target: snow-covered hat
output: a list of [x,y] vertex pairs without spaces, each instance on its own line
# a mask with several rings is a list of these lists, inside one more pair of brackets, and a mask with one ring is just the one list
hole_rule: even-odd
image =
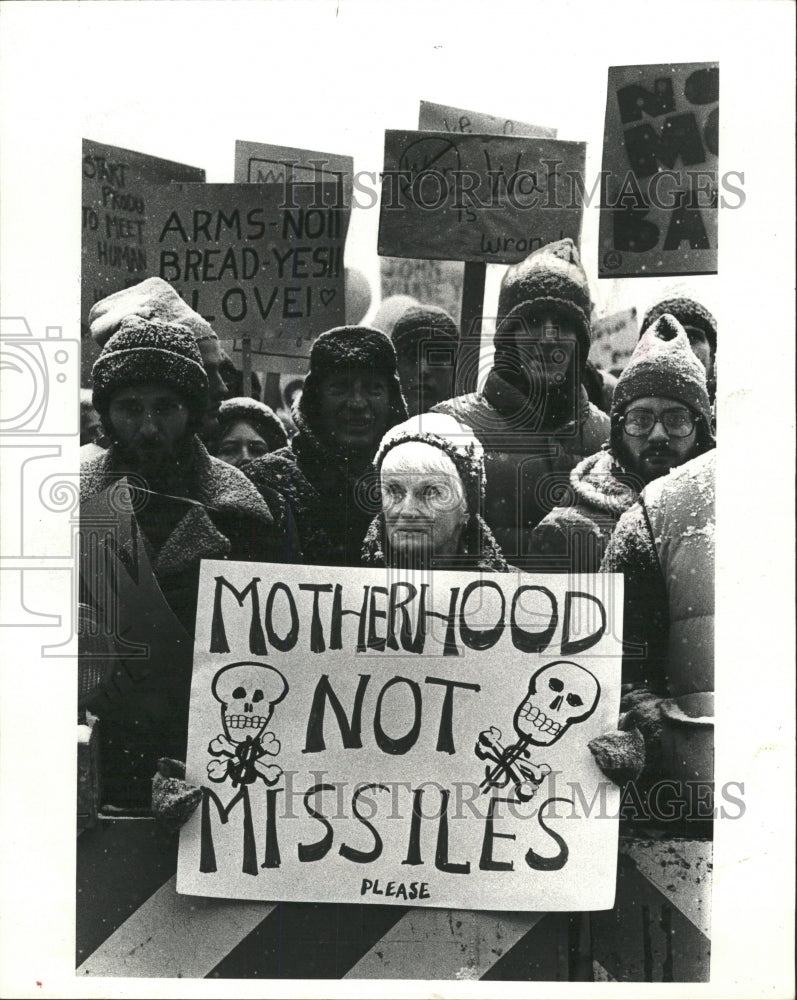
[[663,314],[669,314],[675,317],[683,327],[695,327],[704,333],[710,345],[712,352],[716,352],[717,346],[717,325],[716,320],[709,310],[692,298],[685,295],[666,298],[652,306],[645,315],[640,328],[640,338]]
[[686,332],[676,318],[669,314],[663,314],[649,327],[640,339],[614,390],[611,414],[614,419],[621,414],[629,403],[641,397],[666,397],[682,403],[703,417],[709,432],[711,427],[711,409],[708,395],[705,369],[692,351]]
[[387,453],[397,446],[413,442],[423,443],[439,449],[450,458],[456,468],[463,485],[468,512],[475,517],[480,514],[485,492],[485,472],[483,447],[470,428],[462,424],[450,415],[432,412],[415,415],[394,427],[385,434],[378,448],[374,463],[378,476]]
[[387,424],[391,427],[407,417],[406,405],[400,388],[395,351],[389,337],[378,330],[363,326],[345,326],[331,329],[320,335],[313,344],[310,353],[308,374],[305,379],[301,397],[293,415],[298,427],[303,431],[307,426],[317,434],[320,403],[320,381],[323,376],[357,369],[381,373],[387,380],[389,392],[389,412]]
[[116,292],[95,303],[88,316],[91,336],[101,348],[119,328],[124,319],[129,316],[137,316],[147,320],[157,320],[167,323],[179,323],[189,331],[197,343],[205,340],[218,339],[210,324],[188,306],[169,283],[158,277],[151,277],[134,286]]
[[233,397],[222,402],[219,409],[218,416],[219,429],[218,436],[220,440],[232,424],[242,421],[250,425],[265,441],[270,451],[274,451],[287,445],[288,439],[283,423],[269,406],[250,397]]
[[111,395],[117,390],[137,384],[154,383],[169,386],[181,395],[195,418],[201,418],[207,404],[208,382],[201,356],[191,333],[179,324],[128,316],[105,344],[92,369],[94,406],[101,415],[106,415]]
[[447,340],[457,344],[459,340],[459,331],[453,318],[442,308],[431,305],[419,305],[410,307],[393,326],[391,333],[391,340],[397,351],[403,341],[424,338],[434,341]]

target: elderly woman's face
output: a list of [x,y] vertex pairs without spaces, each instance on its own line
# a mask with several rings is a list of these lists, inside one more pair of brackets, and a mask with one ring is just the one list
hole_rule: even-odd
[[453,462],[439,449],[424,443],[410,442],[395,447],[388,452],[381,467],[382,504],[388,542],[393,552],[399,559],[409,557],[414,560],[425,555],[443,556],[456,554],[468,514],[462,484]]

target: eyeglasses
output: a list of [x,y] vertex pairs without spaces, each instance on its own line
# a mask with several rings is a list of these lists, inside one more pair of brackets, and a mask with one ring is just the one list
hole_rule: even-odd
[[674,438],[684,438],[691,434],[695,425],[695,417],[687,410],[681,408],[669,409],[659,414],[647,409],[637,408],[627,412],[622,418],[624,430],[631,437],[641,437],[650,434],[657,423],[661,423],[668,434]]

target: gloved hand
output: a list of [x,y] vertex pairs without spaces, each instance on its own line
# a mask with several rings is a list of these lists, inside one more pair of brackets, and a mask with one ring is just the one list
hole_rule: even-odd
[[151,277],[136,285],[113,293],[93,305],[88,317],[91,336],[100,347],[117,331],[123,319],[128,316],[179,323],[187,328],[197,341],[217,337],[209,323],[188,306],[169,283],[159,277]]
[[158,769],[152,780],[151,812],[157,823],[168,830],[175,832],[186,822],[196,809],[202,797],[202,789],[185,781],[185,763],[169,758],[160,758],[157,765]]
[[617,731],[609,732],[589,742],[588,746],[602,772],[618,786],[641,777],[645,782],[661,771],[662,704],[666,699],[648,690],[638,689],[630,692],[621,699],[621,714]]

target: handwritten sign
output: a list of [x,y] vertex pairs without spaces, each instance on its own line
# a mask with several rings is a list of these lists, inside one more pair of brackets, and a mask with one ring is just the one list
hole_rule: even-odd
[[335,197],[339,205],[351,206],[353,179],[353,157],[278,145],[238,140],[235,145],[235,167],[234,180],[239,183],[282,184],[290,183],[297,185],[334,183],[336,187]]
[[459,324],[463,283],[463,264],[457,261],[427,260],[380,257],[381,298],[384,300],[394,295],[409,295],[426,305],[435,305],[445,309]]
[[692,64],[609,67],[603,159],[603,179],[599,240],[599,277],[612,277],[717,273],[718,138],[719,126],[719,64],[711,63]]
[[453,132],[465,134],[477,133],[549,138],[557,138],[557,129],[543,126],[538,126],[515,120],[421,100],[418,129],[423,130]]
[[159,197],[151,216],[151,272],[169,281],[195,310],[209,321],[230,350],[240,351],[242,337],[252,338],[252,354],[268,356],[270,371],[299,371],[307,359],[314,336],[344,322],[345,308],[343,251],[349,211],[334,206],[334,186],[300,185],[287,192],[282,184],[209,184],[201,185],[173,185]]
[[88,315],[93,304],[111,293],[136,284],[150,275],[147,252],[148,214],[153,190],[172,181],[204,182],[205,170],[138,152],[83,139],[82,158],[82,247],[81,320],[84,336],[82,363],[84,384],[90,384],[90,369],[99,352],[88,335]]
[[590,910],[611,907],[615,891],[619,790],[601,775],[588,749],[588,740],[616,726],[619,707],[622,576],[579,577],[578,590],[568,590],[567,577],[438,572],[426,580],[394,571],[204,561],[200,575],[186,777],[203,788],[202,804],[181,833],[177,888],[180,893],[249,899],[354,902],[501,910]]
[[513,264],[547,243],[567,237],[579,242],[583,207],[575,192],[584,170],[585,144],[549,139],[387,130],[381,200],[378,253],[387,256]]
[[592,341],[588,358],[603,370],[613,372],[624,368],[638,343],[639,335],[639,327],[636,308],[632,308],[600,318],[592,324]]

